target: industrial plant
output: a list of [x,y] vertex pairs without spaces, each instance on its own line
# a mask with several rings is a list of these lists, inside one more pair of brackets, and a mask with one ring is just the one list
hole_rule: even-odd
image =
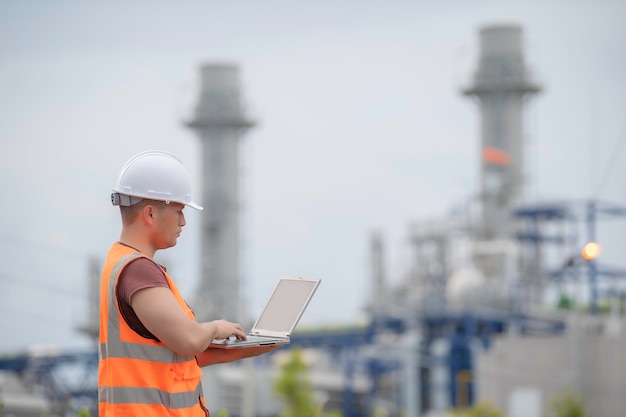
[[[624,289],[618,284],[626,270],[600,263],[597,233],[601,221],[626,222],[626,207],[594,199],[574,201],[531,201],[525,194],[525,105],[531,100],[540,100],[544,86],[534,76],[525,59],[523,27],[515,24],[485,25],[478,34],[480,49],[470,83],[459,90],[459,99],[475,102],[481,130],[476,134],[480,180],[476,199],[461,210],[440,218],[413,222],[407,233],[412,266],[405,277],[390,279],[385,233],[372,232],[369,244],[369,277],[371,292],[365,308],[369,322],[339,329],[309,328],[295,332],[290,346],[256,359],[204,368],[205,397],[213,413],[226,409],[231,417],[272,417],[280,414],[282,406],[271,390],[281,362],[293,347],[301,349],[310,367],[311,384],[324,411],[339,411],[343,417],[447,416],[449,411],[487,402],[512,417],[542,417],[551,401],[571,393],[582,402],[589,417],[619,417],[626,407],[626,363],[620,354],[626,344],[624,321]],[[200,270],[202,278],[194,294],[207,311],[195,311],[199,321],[217,317],[249,324],[253,320],[241,304],[240,242],[239,147],[247,131],[256,125],[246,114],[237,63],[215,62],[200,67],[200,87],[192,117],[180,127],[192,131],[201,143],[202,203],[207,210],[202,218]],[[45,353],[30,352],[0,361],[0,391],[7,416],[40,415],[44,402],[51,412],[60,413],[87,407],[97,413],[97,355],[96,351]],[[89,324],[80,330],[97,340],[98,306],[94,302]],[[577,300],[565,290],[570,283],[584,289],[584,300]],[[91,281],[99,280],[98,260],[94,260]],[[40,402],[24,405],[26,392]],[[14,397],[6,387],[19,386]]]

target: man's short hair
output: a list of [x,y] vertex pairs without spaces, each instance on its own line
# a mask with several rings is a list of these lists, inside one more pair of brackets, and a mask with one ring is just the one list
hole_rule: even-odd
[[128,206],[120,206],[120,212],[122,219],[123,225],[128,225],[132,224],[135,219],[137,215],[141,210],[148,205],[152,205],[156,207],[160,210],[166,206],[166,202],[164,201],[148,199],[143,199],[135,204]]

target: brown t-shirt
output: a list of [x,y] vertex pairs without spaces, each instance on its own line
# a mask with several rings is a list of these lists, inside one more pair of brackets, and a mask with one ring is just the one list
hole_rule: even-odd
[[138,291],[142,289],[156,287],[163,287],[170,288],[163,272],[164,268],[147,258],[141,257],[130,262],[123,270],[118,279],[116,290],[116,295],[121,315],[131,329],[141,336],[147,338],[158,341],[157,337],[147,330],[134,311],[130,303],[131,297]]

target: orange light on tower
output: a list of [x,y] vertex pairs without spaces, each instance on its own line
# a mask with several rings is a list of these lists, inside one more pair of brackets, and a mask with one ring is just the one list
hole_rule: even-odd
[[506,152],[500,149],[492,147],[485,147],[482,152],[482,157],[485,162],[495,165],[503,166],[504,167],[509,165],[511,160],[510,155]]
[[594,242],[589,242],[584,245],[584,246],[582,250],[581,255],[585,260],[592,260],[596,259],[599,255],[601,251],[600,245],[598,243]]

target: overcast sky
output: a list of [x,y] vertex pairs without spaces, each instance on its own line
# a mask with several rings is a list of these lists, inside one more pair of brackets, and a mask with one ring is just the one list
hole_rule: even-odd
[[[301,322],[309,324],[351,323],[363,320],[362,307],[369,294],[368,239],[374,229],[385,235],[390,277],[400,279],[406,267],[408,223],[443,217],[450,209],[471,199],[477,191],[479,122],[477,105],[459,93],[476,67],[479,28],[493,23],[517,23],[523,27],[526,61],[545,90],[530,101],[526,111],[527,197],[529,201],[595,197],[626,205],[626,152],[620,144],[626,140],[626,1],[435,1],[182,1],[98,1],[0,1],[0,258],[0,351],[14,351],[33,344],[83,345],[88,341],[72,329],[86,317],[89,258],[102,261],[109,247],[119,236],[119,215],[108,199],[120,168],[131,155],[146,149],[164,149],[179,155],[194,177],[194,191],[199,190],[199,140],[182,125],[197,97],[198,68],[202,63],[227,62],[238,64],[248,114],[258,122],[241,143],[243,297],[250,303],[251,314],[256,315],[280,275],[318,276],[324,281]],[[188,223],[177,247],[159,254],[187,296],[197,286],[200,213],[186,210]],[[626,237],[624,221],[614,225],[613,232]],[[623,254],[624,246],[606,250]]]

